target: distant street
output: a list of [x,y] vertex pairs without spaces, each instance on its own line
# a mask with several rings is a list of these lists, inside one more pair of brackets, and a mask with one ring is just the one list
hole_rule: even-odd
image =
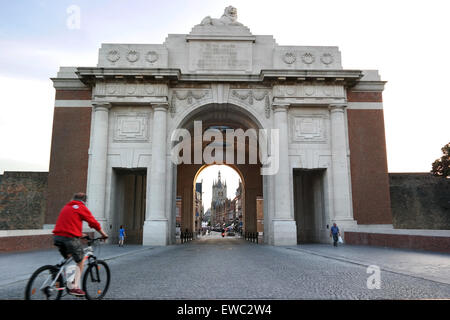
[[[336,248],[326,245],[313,245],[286,247],[274,247],[247,242],[242,239],[229,237],[222,238],[218,232],[207,237],[184,244],[165,247],[152,247],[130,246],[122,248],[106,245],[102,251],[110,266],[112,273],[112,283],[105,299],[403,299],[450,298],[450,286],[448,274],[450,267],[450,255],[369,247],[347,246]],[[55,263],[59,260],[56,250],[17,254],[0,254],[0,271],[4,274],[0,281],[0,299],[23,299],[27,273],[46,263]],[[373,274],[368,272],[367,265],[377,265],[381,268],[380,279],[380,289],[368,289],[368,279]],[[38,260],[45,255],[49,257],[46,262]],[[5,277],[5,272],[9,272],[10,278]],[[75,299],[66,295],[63,299]]]

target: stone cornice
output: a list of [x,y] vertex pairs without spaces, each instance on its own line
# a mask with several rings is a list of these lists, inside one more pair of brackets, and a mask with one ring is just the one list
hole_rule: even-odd
[[79,79],[69,78],[50,78],[50,80],[52,80],[54,88],[57,90],[90,90],[90,87],[88,86]]
[[207,34],[193,34],[191,35],[186,35],[186,41],[239,41],[246,41],[255,42],[256,40],[256,36],[250,35],[217,35],[211,34],[213,35]]
[[387,82],[388,81],[361,81],[357,83],[356,84],[356,85],[352,87],[352,91],[357,92],[370,92],[374,91],[375,92],[379,92],[384,90],[384,87]]
[[282,70],[270,69],[268,70],[261,70],[260,76],[262,80],[266,79],[287,80],[295,80],[299,81],[310,80],[322,80],[329,79],[348,82],[350,81],[353,82],[359,80],[363,76],[362,71],[358,70]]
[[135,97],[102,97],[100,98],[96,97],[93,101],[93,103],[104,103],[102,102],[110,103],[116,105],[127,105],[146,106],[154,104],[165,104],[169,103],[167,97],[147,97],[143,98]]
[[158,68],[108,68],[86,67],[78,67],[76,73],[83,81],[90,82],[94,79],[116,78],[131,77],[146,77],[153,78],[157,80],[170,79],[178,80],[181,75],[180,69]]
[[140,68],[107,68],[85,67],[79,67],[76,73],[85,84],[94,83],[96,79],[123,78],[148,79],[155,81],[168,81],[172,80],[176,81],[195,82],[253,82],[276,81],[293,81],[328,80],[344,82],[349,85],[354,85],[362,76],[362,71],[358,70],[281,70],[273,69],[261,70],[260,74],[255,74],[229,73],[223,74],[217,73],[187,74],[183,74],[180,69],[158,68],[160,69]]

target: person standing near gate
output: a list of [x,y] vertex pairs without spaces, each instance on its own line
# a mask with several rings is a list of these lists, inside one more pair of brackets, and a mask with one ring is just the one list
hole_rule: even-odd
[[121,224],[119,231],[119,247],[122,246],[123,248],[124,239],[126,235],[125,231],[122,225]]
[[336,223],[333,223],[333,227],[332,225],[330,232],[330,237],[333,237],[333,244],[336,248],[338,246],[338,242],[340,234],[339,228],[337,227]]

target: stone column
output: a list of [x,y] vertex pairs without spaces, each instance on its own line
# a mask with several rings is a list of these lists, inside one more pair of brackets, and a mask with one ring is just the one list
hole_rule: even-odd
[[288,119],[288,104],[273,104],[274,120],[274,129],[279,129],[279,148],[278,152],[279,164],[279,169],[274,178],[274,194],[275,210],[273,220],[273,245],[297,245],[297,238],[296,225],[291,207],[290,198],[291,191],[290,178],[290,167],[288,154],[289,150]]
[[350,226],[354,226],[357,224],[353,219],[353,215],[351,210],[350,193],[350,174],[347,153],[347,144],[345,120],[345,109],[346,105],[330,105],[331,137],[332,166],[333,196],[333,213],[331,216],[332,220],[342,227]]
[[111,103],[101,102],[92,102],[94,112],[92,129],[90,150],[91,154],[91,159],[89,167],[88,206],[91,211],[96,218],[102,225],[105,230],[110,230],[104,226],[106,221],[105,210],[106,178],[108,135],[109,109],[111,108]]
[[168,219],[166,213],[165,203],[166,197],[166,187],[167,179],[166,174],[167,170],[166,165],[167,141],[166,137],[167,123],[167,116],[168,104],[159,104],[153,106],[153,115],[151,143],[152,143],[152,156],[150,172],[150,176],[148,180],[146,218],[144,225],[143,236],[143,245],[167,245],[169,240]]

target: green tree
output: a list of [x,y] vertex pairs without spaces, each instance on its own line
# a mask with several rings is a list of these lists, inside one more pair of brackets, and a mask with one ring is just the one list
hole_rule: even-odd
[[435,160],[432,165],[432,169],[431,171],[433,175],[439,177],[450,178],[450,142],[449,142],[442,148],[441,149],[443,153],[443,156],[439,159]]

